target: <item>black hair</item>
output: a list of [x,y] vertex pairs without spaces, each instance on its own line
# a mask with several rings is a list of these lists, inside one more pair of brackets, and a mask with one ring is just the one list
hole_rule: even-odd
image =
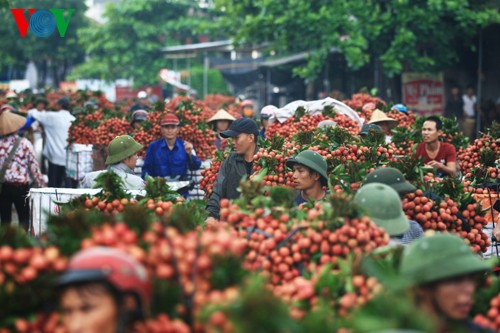
[[[303,164],[299,163],[294,163],[294,165],[299,165],[304,168],[307,169],[310,175],[317,174],[319,175],[319,180],[321,185],[324,186],[328,186],[328,180],[323,177],[319,172]],[[292,166],[292,171],[293,169],[293,164]]]
[[428,116],[425,121],[430,121],[435,122],[437,131],[442,129],[442,122],[440,118],[441,117],[435,116]]
[[59,287],[57,291],[60,299],[65,291],[73,287],[79,295],[100,293],[102,291],[111,295],[118,310],[123,306],[125,297],[127,295],[132,295],[137,303],[136,309],[129,311],[119,311],[118,325],[131,326],[134,322],[143,320],[146,317],[142,310],[142,301],[139,296],[134,293],[122,292],[119,290],[108,281],[98,279],[100,280],[84,281],[70,284]]
[[62,109],[70,111],[69,110],[70,106],[70,102],[68,98],[66,97],[61,97],[57,102],[61,107]]

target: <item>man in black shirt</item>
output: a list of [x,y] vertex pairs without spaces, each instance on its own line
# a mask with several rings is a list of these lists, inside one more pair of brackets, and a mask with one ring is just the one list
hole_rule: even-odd
[[452,118],[454,115],[460,123],[463,119],[463,101],[462,97],[460,93],[460,88],[456,86],[452,87],[450,92],[451,94],[447,99],[444,112],[444,116],[447,118]]
[[219,219],[220,215],[220,200],[224,198],[231,199],[237,198],[240,194],[237,190],[241,180],[246,175],[251,176],[253,167],[253,158],[257,148],[257,143],[259,132],[257,124],[251,118],[243,118],[235,120],[231,125],[229,129],[220,133],[223,138],[232,138],[233,151],[222,164],[215,182],[212,194],[207,203],[206,209],[209,216],[206,222],[212,222]]

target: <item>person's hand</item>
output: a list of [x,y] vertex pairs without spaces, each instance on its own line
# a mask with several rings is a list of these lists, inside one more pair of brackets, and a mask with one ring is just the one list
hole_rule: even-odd
[[212,217],[208,217],[205,221],[205,224],[210,225],[208,224],[213,224],[219,222],[216,218]]
[[432,167],[436,169],[442,169],[443,166],[445,166],[441,163],[433,160],[434,161],[431,161],[426,165]]
[[185,140],[184,145],[186,152],[189,156],[192,155],[193,150],[193,146],[192,143],[186,141]]

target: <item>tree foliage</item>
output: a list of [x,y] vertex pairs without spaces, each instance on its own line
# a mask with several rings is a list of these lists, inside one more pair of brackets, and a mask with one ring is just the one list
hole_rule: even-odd
[[136,85],[150,84],[152,82],[156,82],[158,73],[161,68],[171,68],[172,60],[166,59],[162,48],[168,45],[176,45],[183,44],[188,39],[195,41],[199,33],[206,33],[211,27],[211,12],[200,8],[197,1],[191,0],[178,1],[174,0],[124,0],[118,4],[109,4],[105,11],[106,23],[101,25],[94,25],[86,29],[82,29],[80,34],[89,57],[88,61],[74,70],[73,77],[89,77],[113,80],[120,78],[133,78]]
[[353,69],[358,69],[374,60],[380,61],[386,74],[390,76],[401,72],[406,66],[415,71],[433,71],[453,63],[457,58],[456,43],[471,44],[471,40],[479,28],[500,22],[499,1],[481,0],[274,0],[215,0],[217,8],[224,14],[220,22],[237,43],[268,45],[268,51],[275,51],[279,56],[297,52],[311,52],[306,66],[296,68],[296,73],[305,78],[315,78],[321,69],[331,48],[337,48],[344,54],[349,66]]
[[[85,12],[87,8],[83,1],[79,0],[54,0],[49,2],[42,0],[12,0],[5,6],[0,6],[0,11],[4,18],[4,23],[0,27],[0,44],[4,46],[0,50],[0,67],[4,69],[7,68],[24,70],[26,65],[29,61],[33,61],[42,74],[42,81],[47,76],[51,77],[56,86],[65,76],[69,68],[74,65],[83,61],[85,53],[79,41],[77,34],[77,30],[88,25],[88,20],[85,16]],[[74,9],[73,15],[71,16],[65,37],[60,37],[56,29],[52,35],[46,38],[37,37],[29,31],[24,39],[20,37],[19,31],[15,21],[10,11],[10,8],[29,8],[42,9],[61,8],[65,9],[70,8]]]

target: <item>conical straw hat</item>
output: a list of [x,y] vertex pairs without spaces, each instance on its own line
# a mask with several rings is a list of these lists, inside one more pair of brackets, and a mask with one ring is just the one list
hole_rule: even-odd
[[21,116],[5,110],[0,115],[0,135],[5,135],[10,134],[16,132],[22,127],[23,127],[26,122],[26,118]]
[[394,126],[396,125],[398,121],[395,119],[389,117],[382,111],[378,109],[375,109],[373,113],[371,118],[368,124],[374,124],[382,122],[390,122]]
[[208,123],[219,120],[224,120],[233,121],[237,119],[234,117],[226,111],[222,109],[220,109],[217,113],[208,120]]

